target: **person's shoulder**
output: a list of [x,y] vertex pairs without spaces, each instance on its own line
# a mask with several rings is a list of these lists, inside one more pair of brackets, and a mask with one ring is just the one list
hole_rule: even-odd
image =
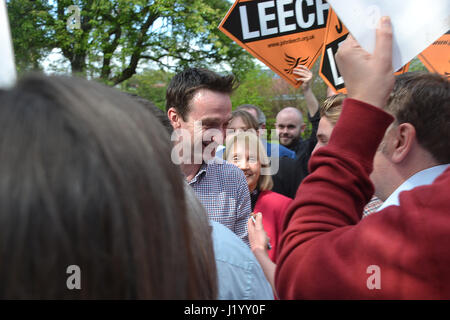
[[226,227],[215,221],[210,221],[213,230],[212,235],[214,251],[219,281],[219,299],[235,300],[262,299],[274,299],[271,288],[265,277],[260,265],[247,245]]
[[282,157],[286,157],[292,159],[294,159],[296,155],[296,153],[288,148],[280,144],[279,145],[279,156]]
[[215,221],[210,220],[210,224],[212,227],[212,237],[216,259],[226,262],[240,268],[248,270],[252,268],[252,263],[255,262],[253,254],[246,244],[234,233],[225,226]]
[[274,200],[282,202],[291,202],[292,200],[292,199],[276,192],[270,190],[266,190],[266,191],[261,192],[260,196],[261,198],[265,198],[269,200]]
[[241,170],[234,165],[230,163],[223,159],[217,157],[207,162],[208,168],[211,168],[215,170],[228,170],[233,171],[237,169],[237,170]]
[[255,210],[260,207],[263,211],[265,207],[267,209],[272,208],[277,208],[284,210],[292,201],[292,199],[276,192],[270,191],[264,191],[259,195]]
[[214,172],[222,177],[223,179],[228,180],[236,181],[236,179],[240,179],[244,181],[245,181],[245,177],[241,169],[225,160],[219,159],[219,162],[216,158],[212,161],[208,162],[208,170]]
[[283,158],[295,159],[296,155],[296,153],[292,150],[278,143],[270,143],[266,141],[266,147],[267,155],[269,156],[273,156],[273,152],[271,151],[278,151],[278,157]]

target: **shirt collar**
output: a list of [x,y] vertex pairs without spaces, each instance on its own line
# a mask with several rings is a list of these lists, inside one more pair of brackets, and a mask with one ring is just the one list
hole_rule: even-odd
[[406,191],[411,190],[416,187],[432,184],[436,178],[444,172],[450,165],[450,164],[445,164],[432,167],[421,171],[415,174],[408,179],[397,188],[386,200],[383,204],[377,211],[379,211],[389,206],[394,205],[399,206],[399,196],[402,191]]
[[207,169],[208,167],[207,163],[203,162],[199,170],[192,180],[188,182],[189,185],[193,184],[200,180],[202,176],[206,174],[207,173]]

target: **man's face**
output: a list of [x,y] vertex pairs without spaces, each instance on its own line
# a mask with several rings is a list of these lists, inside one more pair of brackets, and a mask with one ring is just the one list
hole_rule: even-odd
[[312,153],[313,153],[319,148],[327,145],[334,127],[328,119],[324,116],[320,118],[320,120],[317,133],[317,143]]
[[305,126],[299,116],[295,113],[286,112],[282,112],[277,115],[276,124],[276,130],[279,137],[280,143],[285,146],[290,146],[292,143],[300,138],[301,134],[304,130]]
[[209,90],[210,89],[200,89],[193,96],[189,104],[189,111],[185,120],[179,118],[179,129],[183,129],[189,132],[191,137],[191,147],[194,152],[198,152],[201,150],[202,154],[206,153],[213,157],[217,146],[223,143],[226,128],[231,117],[231,112],[232,106],[230,98],[228,94]]

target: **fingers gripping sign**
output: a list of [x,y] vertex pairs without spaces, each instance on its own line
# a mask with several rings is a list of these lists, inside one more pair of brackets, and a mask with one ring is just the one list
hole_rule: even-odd
[[301,65],[299,66],[293,70],[293,74],[297,76],[295,80],[303,82],[301,86],[303,90],[309,88],[311,81],[313,77],[313,74],[306,66],[302,65]]
[[392,65],[392,27],[389,17],[382,17],[376,31],[376,46],[373,55],[370,54],[361,47],[351,35],[343,43],[339,49],[336,58],[339,69],[345,81],[348,92],[348,97],[359,100],[378,107],[383,107],[386,103],[395,81]]

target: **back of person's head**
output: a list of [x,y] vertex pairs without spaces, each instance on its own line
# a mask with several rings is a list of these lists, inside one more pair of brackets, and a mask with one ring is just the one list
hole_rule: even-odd
[[246,130],[250,130],[253,129],[256,133],[258,129],[258,124],[256,120],[251,114],[244,110],[236,110],[232,112],[232,116],[230,120],[230,124],[233,120],[233,119],[240,118],[246,126]]
[[169,134],[170,135],[172,134],[173,130],[173,128],[166,114],[159,108],[150,101],[139,96],[135,94],[129,93],[125,93],[136,102],[152,113],[160,122],[164,127]]
[[346,97],[346,95],[342,94],[339,94],[328,97],[320,107],[319,112],[320,110],[320,117],[326,117],[330,123],[334,126],[335,126],[339,118],[342,111],[343,103]]
[[203,89],[224,93],[231,94],[237,86],[236,78],[232,75],[223,76],[210,70],[199,68],[189,68],[175,75],[169,83],[166,93],[166,111],[169,111],[170,108],[174,108],[179,113],[183,120],[186,120],[187,115],[189,112],[189,104],[192,98],[198,90]]
[[[0,178],[0,298],[23,299],[197,299],[214,298],[204,287],[204,276],[195,267],[191,250],[192,234],[187,222],[182,175],[179,169],[170,160],[170,142],[167,135],[161,135],[162,126],[150,113],[116,90],[81,79],[32,75],[23,79],[12,89],[1,94],[0,115]],[[67,268],[72,265],[79,266],[81,290],[71,288]]]
[[254,111],[257,115],[257,119],[258,126],[260,126],[266,124],[266,116],[258,106],[250,104],[244,104],[237,107],[236,110],[254,110]]
[[426,150],[430,153],[437,162],[442,164],[450,162],[450,82],[443,76],[437,74],[421,72],[411,72],[397,76],[393,91],[385,108],[385,110],[393,115],[396,119],[395,124],[409,123],[414,126],[418,143]]

